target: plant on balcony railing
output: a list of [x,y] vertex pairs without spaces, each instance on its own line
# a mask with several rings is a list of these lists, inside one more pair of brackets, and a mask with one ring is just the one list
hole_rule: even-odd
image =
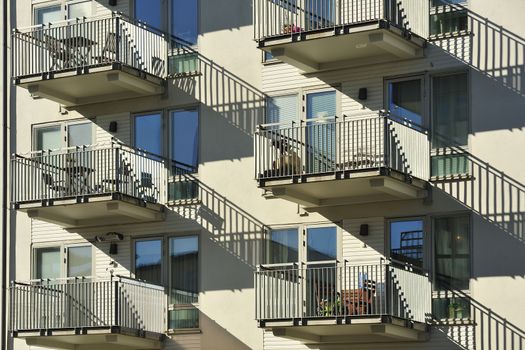
[[78,277],[59,279],[43,279],[24,282],[12,281],[10,289],[10,318],[9,329],[15,335],[23,331],[100,328],[117,328],[135,331],[137,335],[141,335],[145,332],[163,334],[167,328],[166,322],[167,302],[166,295],[163,287],[120,276],[112,276],[108,278]]

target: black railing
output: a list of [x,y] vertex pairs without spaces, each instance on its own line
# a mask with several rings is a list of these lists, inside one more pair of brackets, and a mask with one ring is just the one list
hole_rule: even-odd
[[18,203],[68,198],[82,196],[101,195],[118,193],[141,199],[146,202],[166,204],[167,169],[166,160],[145,151],[134,149],[114,142],[106,146],[86,146],[47,151],[38,151],[25,156],[19,155],[13,155],[11,162],[12,180],[12,203]]
[[[429,21],[420,21],[419,18],[429,15],[429,6],[428,1],[392,0],[253,0],[254,15],[254,35],[256,40],[261,40],[272,37],[322,30],[344,26],[357,25],[371,22],[384,21],[391,25],[404,30],[411,30],[408,22],[417,24],[416,33],[425,36]],[[412,13],[406,14],[406,8]]]
[[356,171],[386,167],[425,180],[429,180],[430,162],[430,146],[427,131],[405,120],[395,120],[381,112],[379,116],[360,119],[329,117],[312,119],[291,124],[270,124],[260,125],[255,134],[255,158],[256,178],[260,180],[284,177],[351,171]]
[[98,279],[89,277],[34,280],[26,282],[12,282],[10,290],[10,331],[15,334],[24,331],[116,327],[140,331],[146,331],[161,334],[167,330],[166,320],[167,306],[166,294],[163,287],[154,285],[123,277],[113,277],[105,279]]
[[349,317],[393,316],[410,320],[415,322],[426,323],[430,322],[431,306],[431,283],[426,275],[382,262],[380,264],[368,265],[327,264],[310,266],[305,268],[295,267],[261,267],[255,273],[256,319],[260,321]]

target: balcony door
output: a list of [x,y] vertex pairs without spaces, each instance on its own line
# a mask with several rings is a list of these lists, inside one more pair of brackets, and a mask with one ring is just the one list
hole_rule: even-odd
[[326,227],[309,227],[304,231],[303,240],[303,245],[306,249],[304,256],[306,259],[305,263],[306,267],[305,271],[306,289],[306,309],[305,307],[306,317],[325,317],[334,316],[337,308],[337,293],[338,289],[337,280],[337,228],[334,226]]
[[424,126],[428,125],[425,112],[424,89],[424,76],[414,76],[388,80],[386,86],[386,108],[395,119],[401,120],[412,126]]
[[306,123],[305,137],[306,173],[320,173],[333,171],[335,167],[336,157],[336,135],[335,118],[337,113],[336,92],[332,90],[326,91],[307,93],[304,99],[305,103]]

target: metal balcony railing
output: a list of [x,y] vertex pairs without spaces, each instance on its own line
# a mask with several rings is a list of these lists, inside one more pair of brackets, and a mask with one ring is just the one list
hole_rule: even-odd
[[256,40],[262,40],[273,37],[323,30],[345,26],[356,25],[373,22],[384,21],[393,26],[406,30],[412,31],[426,38],[428,30],[429,2],[424,0],[253,0],[254,15],[254,35]]
[[13,58],[12,77],[17,78],[52,74],[54,72],[91,68],[113,64],[129,67],[154,76],[164,79],[173,74],[168,68],[170,58],[179,55],[197,54],[183,41],[152,27],[118,13],[114,13],[110,16],[87,18],[80,18],[54,23],[40,25],[14,30],[12,34],[12,50]]
[[260,125],[255,133],[255,158],[256,178],[260,180],[285,177],[320,174],[349,171],[356,171],[386,167],[423,180],[428,180],[430,175],[430,144],[427,131],[407,121],[393,118],[381,112],[379,116],[360,119],[329,117],[312,119],[296,123]]
[[10,289],[10,331],[14,333],[35,330],[49,330],[116,327],[139,332],[149,332],[163,334],[167,329],[166,319],[167,313],[167,301],[165,292],[163,287],[154,285],[120,276],[113,276],[107,279],[99,279],[88,277],[75,278],[35,280],[24,282],[12,282]]
[[260,321],[352,317],[371,317],[392,316],[422,323],[429,323],[431,312],[431,283],[426,275],[416,273],[403,267],[398,267],[382,262],[380,264],[370,265],[325,264],[308,267],[299,267],[295,266],[283,268],[261,267],[255,273],[256,319]]
[[12,182],[12,202],[16,203],[60,199],[71,197],[103,195],[117,193],[140,199],[146,202],[165,204],[166,200],[168,168],[166,164],[167,160],[155,155],[114,142],[109,145],[100,145],[76,147],[55,150],[34,152],[27,155],[13,155],[11,160]]

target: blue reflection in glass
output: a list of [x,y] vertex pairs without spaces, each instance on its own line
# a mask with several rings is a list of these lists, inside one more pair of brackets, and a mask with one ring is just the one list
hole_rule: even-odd
[[424,241],[423,220],[408,220],[406,221],[399,221],[391,222],[390,227],[390,257],[395,260],[412,264],[421,267],[423,262],[423,245]]
[[199,140],[198,135],[198,125],[199,119],[197,110],[180,110],[171,112],[171,123],[172,159],[177,162],[175,165],[189,171],[195,171],[198,164],[198,144]]
[[135,139],[135,147],[142,149],[157,155],[163,155],[162,147],[163,143],[162,130],[162,116],[158,113],[153,114],[148,114],[137,116],[135,119],[134,131]]
[[159,285],[162,285],[161,267],[162,255],[162,244],[161,240],[144,240],[135,242],[135,274],[136,278],[142,280]]
[[307,261],[315,261],[336,260],[337,256],[337,232],[336,227],[324,227],[320,228],[309,228],[307,231]]
[[162,27],[162,17],[161,0],[135,0],[135,17],[136,19],[146,23],[151,26],[161,29]]
[[273,264],[284,263],[292,263],[298,261],[298,231],[295,227],[294,229],[289,229],[273,230],[270,232],[269,243],[269,263]]
[[193,44],[197,43],[198,29],[198,0],[172,0],[171,12],[171,34],[186,41],[187,42]]

